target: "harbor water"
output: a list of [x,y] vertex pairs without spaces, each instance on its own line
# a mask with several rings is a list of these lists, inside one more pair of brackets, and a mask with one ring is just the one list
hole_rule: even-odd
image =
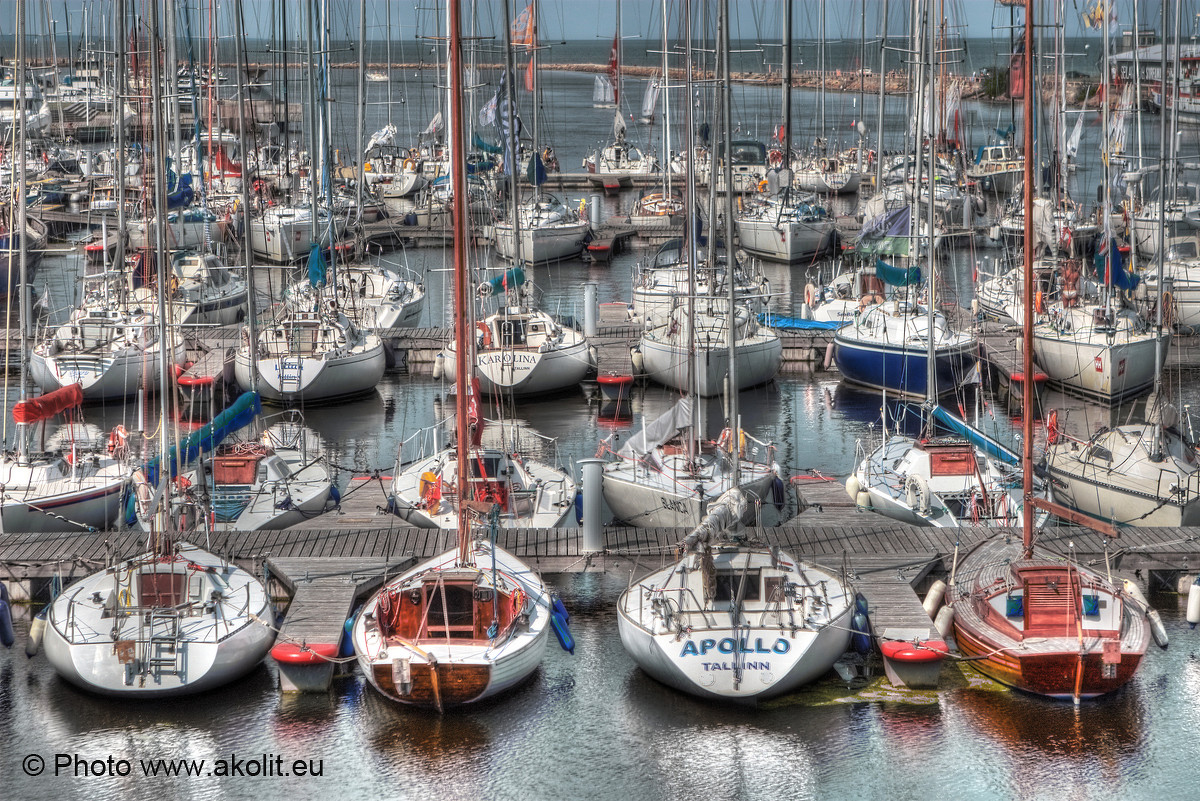
[[[242,680],[202,696],[140,703],[92,696],[58,679],[42,655],[28,660],[22,651],[31,610],[17,606],[17,647],[0,652],[0,799],[288,799],[371,798],[426,799],[847,799],[1185,799],[1200,785],[1200,634],[1187,626],[1178,596],[1156,591],[1151,598],[1164,617],[1172,646],[1148,654],[1134,682],[1114,696],[1073,706],[1003,690],[958,663],[945,667],[942,691],[923,693],[897,692],[874,676],[848,683],[832,675],[813,687],[753,708],[722,706],[681,695],[648,678],[627,656],[617,634],[615,599],[630,581],[660,562],[654,554],[632,574],[551,575],[571,613],[575,655],[551,647],[540,670],[517,691],[485,705],[440,715],[398,707],[379,697],[355,671],[336,679],[329,694],[282,694],[270,659]],[[840,385],[835,372],[786,376],[740,395],[744,428],[778,445],[778,460],[786,475],[847,476],[864,443],[880,436],[882,398]],[[358,476],[392,474],[400,443],[434,422],[447,385],[390,370],[374,394],[332,407],[303,408],[305,424],[321,435],[345,494]],[[555,398],[529,400],[504,410],[553,440],[556,460],[569,471],[608,437],[624,438],[676,400],[673,392],[646,386],[633,394],[633,419],[616,428],[598,419],[599,400],[585,390]],[[548,76],[544,101],[553,143],[566,171],[578,171],[583,154],[606,139],[613,111],[590,108],[592,75],[557,71]],[[634,263],[651,252],[642,247],[601,266],[573,260],[535,271],[548,310],[581,320],[581,283],[596,282],[601,302],[628,302]],[[383,105],[386,90],[406,98],[397,143],[413,142],[433,114],[436,89],[433,71],[369,87],[368,135],[402,113]],[[447,321],[447,255],[439,248],[388,254],[421,274],[430,295],[420,326],[441,326]],[[33,281],[53,317],[66,311],[78,284],[79,256],[50,255]],[[735,92],[741,136],[766,138],[776,121],[777,89],[745,85]],[[769,266],[775,312],[795,313],[807,282],[829,265]],[[970,304],[971,275],[997,252],[967,248],[947,260],[942,278],[959,303]],[[986,386],[965,408],[996,436],[1013,443],[1010,413]],[[1051,398],[1095,428],[1139,415],[1136,405],[1109,411],[1074,400]],[[136,428],[136,406],[110,403],[86,407],[85,420],[106,432],[118,423]],[[1185,368],[1168,377],[1182,408],[1198,403],[1198,372]],[[888,104],[883,150],[900,148],[906,112],[899,100]],[[875,119],[873,98],[833,100],[845,122]],[[1009,107],[970,103],[967,113],[979,138]],[[1075,175],[1089,203],[1099,180],[1098,157],[1090,157]],[[715,437],[724,422],[719,400],[708,403],[708,435]],[[332,94],[352,97],[353,74],[338,70]],[[343,152],[351,152],[352,114],[337,120]],[[1200,152],[1194,129],[1179,137],[1184,155]],[[1088,124],[1081,149],[1095,151],[1100,125]],[[610,215],[628,209],[632,196],[603,200]],[[797,92],[804,99],[796,115],[812,119],[814,92]],[[606,62],[607,44],[588,43],[596,62]],[[1145,142],[1158,142],[1156,119],[1146,124]],[[640,99],[642,82],[630,81],[626,91]],[[638,129],[648,148],[657,130]],[[9,379],[6,401],[16,398],[15,379]],[[837,199],[849,214],[855,199]]]

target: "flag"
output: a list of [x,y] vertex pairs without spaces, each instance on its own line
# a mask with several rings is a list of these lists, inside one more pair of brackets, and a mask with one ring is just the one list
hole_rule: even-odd
[[534,186],[540,186],[545,183],[547,176],[540,154],[535,152],[530,158],[526,176],[529,183]]
[[512,166],[516,161],[513,145],[519,139],[522,128],[521,120],[511,109],[508,99],[506,86],[507,72],[502,75],[499,87],[495,95],[481,111],[480,118],[481,125],[498,124],[501,140],[504,150],[504,174],[511,174]]
[[610,53],[610,59],[608,72],[613,88],[613,103],[618,102],[619,90],[619,85],[618,39],[615,34]]
[[511,42],[514,46],[519,45],[531,49],[536,45],[536,29],[532,2],[517,17],[511,25]]

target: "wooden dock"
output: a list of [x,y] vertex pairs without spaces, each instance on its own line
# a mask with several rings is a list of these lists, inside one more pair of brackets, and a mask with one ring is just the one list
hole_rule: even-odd
[[[380,587],[387,579],[415,563],[414,557],[395,559],[366,559],[359,557],[271,557],[265,561],[271,575],[287,587],[291,598],[276,644],[303,650],[315,644],[330,645],[337,650],[344,635],[344,626],[357,603]],[[284,691],[325,691],[331,682],[336,664],[329,660],[317,660],[309,664],[279,661],[280,688]]]

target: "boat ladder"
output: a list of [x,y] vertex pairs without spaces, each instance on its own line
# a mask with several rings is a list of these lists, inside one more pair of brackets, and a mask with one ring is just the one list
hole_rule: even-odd
[[171,609],[157,609],[149,612],[145,618],[143,643],[145,647],[145,657],[142,663],[146,672],[159,681],[163,675],[182,676],[184,669],[184,650],[181,636],[180,617],[178,611]]

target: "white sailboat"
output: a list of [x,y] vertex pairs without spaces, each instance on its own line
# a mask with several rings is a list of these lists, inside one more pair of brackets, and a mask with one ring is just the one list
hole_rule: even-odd
[[70,586],[50,605],[42,642],[47,659],[61,677],[85,689],[112,696],[149,698],[198,692],[226,684],[258,666],[274,641],[274,630],[265,624],[272,619],[271,602],[261,582],[239,567],[193,545],[181,542],[166,552],[149,551],[87,577]]
[[[826,673],[846,649],[855,602],[850,586],[830,572],[800,562],[774,548],[742,540],[741,526],[750,507],[740,486],[740,430],[729,442],[731,461],[730,487],[705,510],[704,517],[682,543],[683,555],[678,561],[651,573],[625,590],[618,599],[618,630],[627,653],[652,677],[677,689],[706,698],[751,702],[785,693]],[[722,82],[724,89],[722,123],[727,139],[730,131],[728,0],[722,0],[720,7]],[[737,422],[737,392],[730,392],[730,418]],[[732,197],[726,207],[727,235],[732,221]],[[690,8],[685,10],[684,29],[690,31]],[[686,57],[690,74],[691,43],[688,37]],[[728,297],[730,312],[735,302],[732,287]],[[739,541],[724,538],[734,532]],[[728,166],[724,181],[731,182]]]
[[[690,269],[683,290],[683,303],[662,326],[663,338],[661,379],[677,380],[685,395],[670,411],[649,422],[616,452],[605,442],[601,448],[610,458],[603,468],[601,486],[605,500],[617,519],[634,526],[698,525],[715,499],[731,489],[740,488],[751,501],[742,505],[745,523],[756,523],[761,505],[776,497],[778,473],[773,446],[750,437],[740,428],[737,412],[737,390],[748,382],[768,380],[778,368],[778,336],[769,329],[752,328],[753,316],[738,304],[738,286],[735,280],[724,281],[724,296],[704,295],[702,306],[696,292],[694,269]],[[703,430],[695,412],[695,395],[720,393],[727,385],[731,421],[718,443],[703,443]],[[699,263],[696,240],[698,233],[693,226],[688,235],[686,264],[693,268]],[[686,195],[693,204],[696,196],[696,175],[688,173]],[[689,140],[694,129],[691,106],[687,107],[685,128]],[[725,220],[732,220],[733,196],[726,196]],[[644,366],[649,371],[653,352],[643,351]],[[725,104],[724,128],[730,130],[729,109]],[[649,331],[640,345],[654,344]],[[726,165],[726,181],[730,180],[731,165]],[[690,38],[686,58],[691,61]],[[743,370],[754,370],[743,380]],[[681,329],[672,333],[671,324]]]
[[778,696],[813,681],[828,672],[848,648],[856,597],[849,583],[829,570],[802,562],[771,546],[721,542],[717,535],[743,517],[737,505],[745,503],[733,489],[711,507],[708,517],[684,540],[684,557],[636,581],[617,599],[618,627],[623,646],[640,668],[662,683],[693,695],[727,701],[752,702]]
[[[50,605],[43,634],[46,657],[61,677],[90,691],[121,697],[152,697],[177,695],[210,689],[232,680],[258,666],[274,641],[271,601],[263,584],[243,569],[194,545],[165,539],[167,499],[161,494],[150,511],[157,520],[152,545],[146,552],[88,576],[69,588]],[[166,246],[160,230],[157,262],[161,296],[166,274]],[[165,178],[161,156],[156,174],[159,220],[163,219]],[[161,107],[159,79],[151,74],[152,107]],[[159,442],[160,461],[167,461],[167,426]],[[157,12],[150,12],[150,40],[158,37]],[[162,353],[156,367],[164,375],[171,366]],[[164,420],[169,403],[160,397]],[[161,142],[161,127],[156,125],[157,139]]]
[[[457,548],[421,563],[390,581],[364,604],[353,625],[351,635],[358,664],[368,682],[385,697],[400,703],[443,709],[492,697],[526,680],[540,666],[551,624],[551,600],[548,590],[533,569],[491,542],[475,539],[475,516],[494,519],[494,503],[481,504],[476,513],[466,491],[455,495]],[[463,127],[460,10],[456,2],[448,6],[451,77],[450,122],[453,152],[460,165],[466,148]],[[454,239],[454,307],[460,312],[455,328],[460,351],[469,349],[470,284],[466,269],[467,226],[458,226]],[[467,386],[468,364],[464,359],[456,368],[456,419],[460,446],[470,439]],[[465,173],[454,168],[456,218],[466,219]],[[471,456],[465,446],[454,453],[458,476],[469,475]]]

